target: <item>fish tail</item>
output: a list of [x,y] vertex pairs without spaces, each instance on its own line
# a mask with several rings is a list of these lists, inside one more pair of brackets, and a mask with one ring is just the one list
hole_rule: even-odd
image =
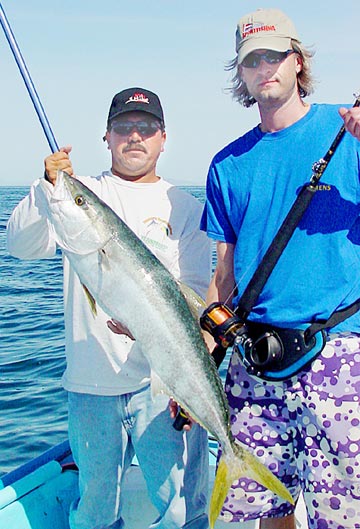
[[233,454],[229,455],[223,453],[220,459],[217,470],[212,493],[209,512],[209,520],[210,528],[213,529],[227,495],[229,489],[235,480],[245,476],[254,480],[290,503],[294,506],[294,501],[290,493],[287,489],[275,475],[254,456],[235,441],[232,445],[233,450]]
[[210,502],[209,515],[209,521],[210,529],[214,529],[213,528],[223,505],[229,489],[233,482],[232,475],[230,468],[225,460],[224,456],[222,456],[219,462],[216,473],[212,494]]

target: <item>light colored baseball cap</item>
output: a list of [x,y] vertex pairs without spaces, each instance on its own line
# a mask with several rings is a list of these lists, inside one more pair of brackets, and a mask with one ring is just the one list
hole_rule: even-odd
[[236,37],[236,51],[238,56],[239,65],[250,52],[260,49],[268,49],[278,51],[286,51],[291,49],[291,38],[300,42],[295,26],[288,16],[278,9],[259,9],[254,12],[247,14],[240,19],[237,26]]

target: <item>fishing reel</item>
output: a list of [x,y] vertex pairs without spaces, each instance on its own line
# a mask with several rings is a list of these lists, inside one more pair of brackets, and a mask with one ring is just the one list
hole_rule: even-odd
[[[200,323],[201,327],[212,335],[217,344],[226,349],[234,343],[235,339],[238,335],[242,336],[247,330],[244,322],[228,307],[225,304],[218,302],[213,303],[205,310],[200,318]],[[245,336],[245,342],[248,337]]]
[[200,318],[200,323],[201,327],[212,335],[217,344],[225,348],[232,347],[240,356],[248,372],[253,375],[260,376],[266,368],[267,369],[282,360],[284,353],[284,349],[282,341],[275,331],[269,330],[258,335],[250,330],[251,322],[249,322],[249,327],[239,316],[223,303],[214,302],[205,310]]
[[[219,347],[215,348],[212,354],[217,368],[222,361],[228,347],[233,347],[233,350],[238,353],[248,373],[257,376],[263,376],[264,372],[282,360],[284,349],[282,342],[280,338],[275,331],[271,330],[261,331],[260,334],[248,329],[248,325],[252,326],[251,322],[245,323],[239,316],[223,303],[214,302],[205,310],[200,318],[200,324],[202,329],[210,333]],[[180,408],[173,425],[176,430],[181,431],[184,425],[189,422],[187,416],[184,411]],[[220,352],[216,351],[220,348]]]

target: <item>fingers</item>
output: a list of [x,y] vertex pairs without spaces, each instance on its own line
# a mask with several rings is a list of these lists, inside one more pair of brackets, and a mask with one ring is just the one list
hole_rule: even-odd
[[172,399],[170,399],[169,404],[170,417],[173,419],[175,419],[177,415],[178,411],[178,404]]
[[47,180],[51,182],[55,186],[57,175],[57,171],[60,170],[65,172],[72,176],[74,175],[73,168],[69,156],[70,151],[71,153],[72,147],[70,146],[66,146],[61,148],[58,152],[52,154],[45,158],[44,162],[45,166],[45,171]]
[[68,145],[66,146],[62,147],[58,150],[61,152],[64,152],[68,154],[71,152],[72,148],[72,146]]
[[174,419],[174,428],[180,431],[182,430],[187,431],[191,431],[192,426],[195,422],[188,413],[183,410],[179,407],[178,403],[171,398],[170,397],[169,404],[169,410],[171,419]]
[[113,333],[118,334],[122,334],[118,328],[118,327],[112,320],[108,320],[107,322],[107,326]]
[[194,422],[191,418],[188,418],[188,422],[185,423],[183,427],[183,430],[186,431],[190,431]]
[[344,121],[344,125],[346,130],[356,138],[360,141],[360,107],[346,108],[342,107],[338,110],[340,115]]
[[127,327],[116,320],[112,319],[107,321],[107,325],[110,330],[116,334],[125,335],[131,339],[131,340],[135,340],[134,336],[132,334]]

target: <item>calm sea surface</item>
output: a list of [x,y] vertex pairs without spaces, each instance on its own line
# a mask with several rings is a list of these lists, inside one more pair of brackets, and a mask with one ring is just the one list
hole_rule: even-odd
[[[37,456],[54,445],[65,440],[67,436],[67,406],[66,393],[61,386],[60,379],[65,368],[64,347],[64,332],[62,286],[62,268],[60,251],[53,259],[26,261],[11,258],[6,249],[6,223],[14,207],[28,193],[29,187],[0,187],[0,443],[0,475]],[[204,187],[184,187],[203,202],[205,192]]]

